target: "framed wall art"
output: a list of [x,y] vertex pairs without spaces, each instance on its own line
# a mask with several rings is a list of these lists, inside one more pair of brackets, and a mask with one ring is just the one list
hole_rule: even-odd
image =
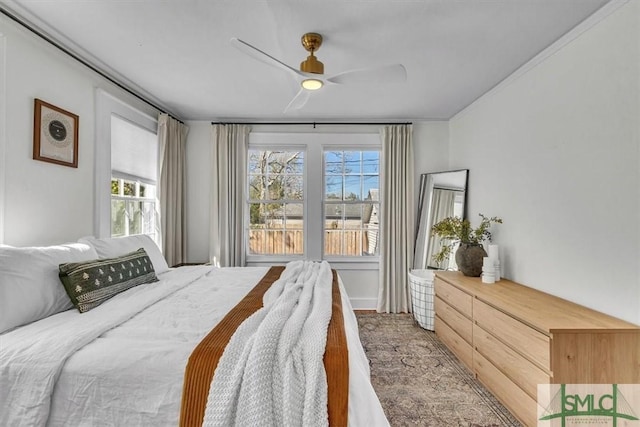
[[38,99],[35,99],[34,116],[34,130],[33,159],[76,168],[78,167],[78,135],[79,117],[74,114]]

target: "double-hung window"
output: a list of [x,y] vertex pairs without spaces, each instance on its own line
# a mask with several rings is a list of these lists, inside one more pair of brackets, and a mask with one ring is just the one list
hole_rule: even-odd
[[157,114],[150,109],[145,112],[99,88],[96,91],[95,202],[95,226],[94,235],[101,238],[134,234],[149,234],[156,242],[160,241],[157,211],[156,185],[158,178]]
[[342,151],[324,151],[324,256],[365,256],[378,255],[379,209],[379,178],[380,150]]
[[135,124],[112,113],[111,120],[111,237],[117,237],[138,234],[147,234],[156,241],[158,234],[156,186],[157,182],[158,146],[156,133]]
[[302,255],[304,240],[304,150],[278,149],[271,150],[265,147],[250,149],[248,154],[249,214],[249,253],[256,255]]
[[377,262],[379,234],[380,190],[380,140],[377,133],[251,133],[247,167],[247,194],[245,238],[248,262],[273,261],[284,261],[297,258],[355,262],[368,261]]

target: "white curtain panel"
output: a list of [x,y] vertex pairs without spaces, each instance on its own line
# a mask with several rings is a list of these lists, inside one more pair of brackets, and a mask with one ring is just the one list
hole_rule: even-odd
[[414,225],[414,179],[412,133],[412,125],[392,125],[383,127],[380,131],[383,145],[382,156],[382,175],[383,185],[381,227],[381,264],[377,311],[391,313],[410,312],[411,308],[408,284],[408,273],[413,261]]
[[164,256],[169,266],[185,262],[186,258],[186,181],[185,177],[186,169],[186,140],[189,128],[177,120],[163,113],[159,117],[158,125],[159,163],[160,177],[158,194],[160,209],[160,219],[161,239],[159,243],[163,250]]
[[212,150],[211,154],[212,176],[210,203],[211,210],[210,217],[210,260],[213,264],[224,267],[231,266],[245,266],[244,232],[243,228],[246,185],[247,150],[250,130],[249,126],[237,124],[213,124],[212,129]]

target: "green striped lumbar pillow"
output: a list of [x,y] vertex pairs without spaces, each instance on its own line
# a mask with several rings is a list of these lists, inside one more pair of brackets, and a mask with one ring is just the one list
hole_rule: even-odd
[[82,313],[90,310],[123,291],[142,284],[158,281],[152,264],[144,248],[138,250],[119,257],[93,260],[89,261],[59,264],[59,276],[69,297],[76,308]]

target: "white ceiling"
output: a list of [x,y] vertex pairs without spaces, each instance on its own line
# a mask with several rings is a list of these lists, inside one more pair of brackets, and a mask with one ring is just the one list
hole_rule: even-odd
[[[382,120],[449,119],[605,4],[609,0],[310,0],[228,1],[182,0],[146,1],[79,0],[73,1],[0,0],[3,8],[33,24],[71,50],[179,118],[199,120]],[[299,89],[295,80],[283,70],[255,60],[229,44],[231,37],[240,38],[295,68],[308,55],[299,42],[303,33],[317,31],[325,39],[316,55],[325,65],[325,74],[329,75],[357,68],[400,63],[407,67],[407,81],[401,84],[351,85],[329,85],[314,93],[302,110],[282,112]]]

